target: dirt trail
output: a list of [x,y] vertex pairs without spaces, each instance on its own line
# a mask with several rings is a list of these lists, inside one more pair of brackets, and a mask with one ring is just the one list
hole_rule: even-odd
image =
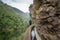
[[[31,40],[31,32],[34,25],[35,24],[32,25],[28,28],[26,32],[23,40]],[[34,28],[35,34],[35,39],[34,40],[41,40],[41,39],[38,34],[36,30],[36,28]],[[37,38],[38,39],[36,39],[36,38]]]
[[34,24],[30,26],[27,30],[25,34],[25,36],[23,40],[31,40],[31,32],[32,28],[34,25]]

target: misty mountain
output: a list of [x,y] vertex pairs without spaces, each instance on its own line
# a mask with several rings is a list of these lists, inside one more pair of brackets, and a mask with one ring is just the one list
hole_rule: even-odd
[[28,22],[29,22],[30,18],[30,16],[28,12],[24,13],[24,12],[16,8],[12,7],[11,8],[18,13],[21,17],[25,17]]

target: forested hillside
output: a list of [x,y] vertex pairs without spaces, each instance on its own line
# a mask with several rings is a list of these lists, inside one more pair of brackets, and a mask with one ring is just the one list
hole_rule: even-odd
[[0,2],[0,40],[20,40],[18,38],[22,36],[22,35],[25,31],[28,25],[27,21],[25,21],[26,19],[23,20],[24,17],[22,18],[19,13],[18,13],[13,9],[9,6],[5,4],[2,2]]
[[28,12],[24,13],[24,12],[16,8],[12,7],[11,8],[15,11],[22,17],[25,22],[26,20],[29,25],[30,16]]

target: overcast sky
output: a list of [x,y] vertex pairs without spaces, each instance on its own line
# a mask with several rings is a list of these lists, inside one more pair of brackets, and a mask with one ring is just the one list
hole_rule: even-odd
[[29,7],[31,3],[32,5],[33,1],[34,0],[2,0],[3,2],[8,4],[9,5],[17,8],[23,11],[24,12],[29,12]]

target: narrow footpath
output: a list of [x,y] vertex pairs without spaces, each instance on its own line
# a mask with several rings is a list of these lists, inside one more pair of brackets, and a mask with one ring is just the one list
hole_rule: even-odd
[[[34,24],[32,25],[27,29],[25,36],[23,40],[41,40],[41,38],[39,36],[36,30],[36,28],[34,28],[34,30],[32,30],[33,26],[34,26]],[[33,35],[32,35],[33,34]],[[33,36],[33,37],[32,37]]]

